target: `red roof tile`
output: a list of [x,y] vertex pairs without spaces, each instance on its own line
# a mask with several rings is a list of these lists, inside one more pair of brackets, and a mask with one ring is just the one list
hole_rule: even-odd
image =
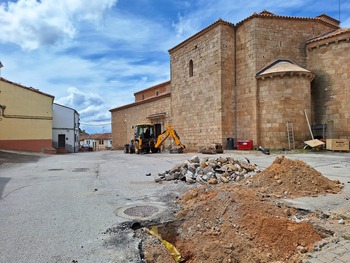
[[96,134],[84,135],[80,136],[80,140],[90,139],[95,140],[108,140],[112,138],[112,137],[111,133],[101,133]]
[[346,33],[350,33],[350,28],[342,28],[335,30],[318,36],[314,38],[308,40],[307,43],[312,43],[317,41],[326,39],[334,37],[339,36]]

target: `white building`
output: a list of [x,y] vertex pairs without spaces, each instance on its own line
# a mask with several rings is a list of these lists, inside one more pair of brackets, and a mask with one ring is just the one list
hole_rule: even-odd
[[82,136],[80,138],[80,144],[81,146],[90,147],[94,149],[92,150],[110,150],[112,146],[112,134],[110,133],[103,133],[101,134],[94,134]]
[[53,106],[53,120],[52,139],[53,147],[59,150],[58,152],[63,149],[69,152],[73,153],[79,151],[79,115],[77,111],[71,108],[54,103]]

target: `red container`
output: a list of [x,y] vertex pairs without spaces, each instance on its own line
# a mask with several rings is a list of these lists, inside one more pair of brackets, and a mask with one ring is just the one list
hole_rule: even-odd
[[237,142],[236,146],[237,150],[252,150],[253,148],[253,141],[251,140],[237,140]]

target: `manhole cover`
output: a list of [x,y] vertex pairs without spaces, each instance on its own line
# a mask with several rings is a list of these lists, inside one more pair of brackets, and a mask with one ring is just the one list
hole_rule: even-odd
[[85,172],[89,171],[89,168],[75,168],[71,171],[76,172]]
[[151,216],[159,211],[159,210],[157,207],[149,205],[144,205],[140,206],[136,206],[128,208],[125,211],[124,209],[124,214],[131,216],[134,216],[143,218]]
[[126,207],[122,207],[116,210],[115,213],[118,216],[130,219],[137,220],[149,220],[154,218],[164,212],[166,208],[161,204],[155,203],[140,203],[138,204],[130,205]]

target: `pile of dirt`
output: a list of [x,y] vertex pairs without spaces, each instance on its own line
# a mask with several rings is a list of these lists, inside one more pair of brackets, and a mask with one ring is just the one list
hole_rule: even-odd
[[312,196],[333,193],[338,193],[342,190],[343,186],[339,181],[332,181],[325,177],[319,172],[301,160],[292,160],[282,156],[276,158],[272,164],[265,170],[247,179],[245,182],[249,187],[261,193],[278,197],[286,197],[290,198],[304,196]]
[[314,243],[322,239],[322,234],[317,232],[313,226],[306,222],[296,222],[290,219],[297,214],[296,210],[276,204],[270,200],[265,200],[258,196],[254,191],[239,185],[221,185],[217,187],[206,187],[194,188],[187,192],[179,202],[184,208],[177,214],[178,222],[159,227],[162,237],[176,246],[185,262],[272,262],[280,260],[284,262],[297,262],[302,255],[312,249]]

